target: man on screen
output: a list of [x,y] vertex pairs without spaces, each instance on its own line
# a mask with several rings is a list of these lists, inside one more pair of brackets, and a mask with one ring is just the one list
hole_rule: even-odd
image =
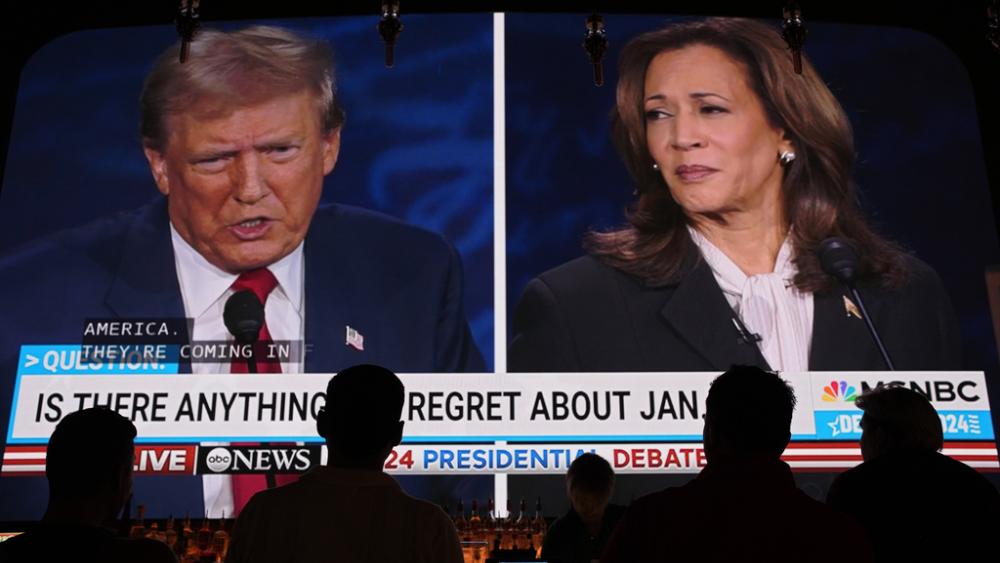
[[[7,322],[0,330],[2,365],[12,375],[20,343],[79,343],[84,318],[193,318],[192,341],[218,341],[230,338],[222,318],[226,300],[238,290],[252,290],[264,305],[266,321],[259,334],[262,340],[305,342],[298,355],[258,366],[260,372],[331,372],[356,363],[375,363],[406,372],[483,372],[484,362],[472,338],[463,312],[463,282],[458,254],[442,237],[370,211],[339,205],[319,206],[324,177],[332,171],[338,159],[344,114],[338,103],[329,46],[278,28],[259,26],[233,32],[203,31],[196,38],[184,63],[179,62],[179,43],[162,54],[147,77],[140,100],[142,144],[156,185],[165,198],[142,208],[42,240],[0,260],[0,293]],[[206,508],[213,517],[242,504],[227,498],[228,485],[205,491]],[[222,373],[248,370],[244,362],[191,364],[194,373]],[[3,390],[7,402],[12,385],[8,382]]]

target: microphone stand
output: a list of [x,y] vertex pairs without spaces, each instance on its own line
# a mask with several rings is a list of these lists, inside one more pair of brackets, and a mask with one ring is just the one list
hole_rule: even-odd
[[862,299],[860,293],[854,284],[849,284],[848,288],[861,313],[863,319],[870,334],[871,335],[888,370],[893,371],[896,369],[870,317]]
[[[258,372],[255,356],[255,346],[257,341],[256,339],[250,343],[249,355],[246,359],[247,369],[248,373],[253,374],[257,374]],[[272,489],[276,487],[276,477],[273,471],[269,471],[264,475],[265,477],[266,485],[268,489]],[[260,444],[265,447],[270,447],[270,442],[264,442]]]
[[836,279],[846,286],[860,311],[858,316],[862,318],[888,370],[895,371],[895,367],[864,304],[863,300],[855,282],[860,269],[860,262],[857,252],[847,240],[837,237],[830,237],[820,243],[817,250],[818,257],[823,271]]

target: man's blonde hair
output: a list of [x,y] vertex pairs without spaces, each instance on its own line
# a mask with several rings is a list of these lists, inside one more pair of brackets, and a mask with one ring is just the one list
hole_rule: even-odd
[[144,146],[163,152],[169,137],[167,118],[197,108],[200,113],[208,115],[224,115],[237,108],[269,100],[281,95],[310,90],[314,95],[322,131],[327,134],[341,125],[345,115],[337,102],[332,53],[326,41],[305,38],[287,29],[269,26],[254,26],[233,32],[202,30],[191,44],[188,59],[183,63],[179,62],[180,42],[176,43],[160,55],[145,81],[140,100],[140,132]]

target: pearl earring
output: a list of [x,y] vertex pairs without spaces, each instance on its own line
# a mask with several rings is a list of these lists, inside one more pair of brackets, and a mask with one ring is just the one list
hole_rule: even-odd
[[795,160],[796,156],[795,152],[789,151],[782,151],[779,156],[779,160],[782,165],[786,166]]

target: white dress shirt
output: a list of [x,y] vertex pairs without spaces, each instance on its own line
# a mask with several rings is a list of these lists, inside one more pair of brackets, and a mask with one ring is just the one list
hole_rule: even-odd
[[[171,224],[170,229],[176,269],[186,317],[194,319],[192,341],[216,341],[233,340],[223,321],[224,303],[233,292],[231,286],[239,276],[225,272],[210,263],[183,239]],[[304,341],[304,267],[303,242],[291,253],[268,267],[277,280],[279,285],[269,294],[265,304],[265,319],[273,341]],[[203,477],[205,509],[208,518],[217,518],[234,515],[230,475],[208,475]],[[229,373],[229,363],[192,363],[192,373],[199,374]],[[282,373],[301,373],[303,369],[303,350],[300,344],[297,356],[281,363]]]
[[807,371],[814,316],[814,301],[812,293],[799,291],[792,282],[797,271],[792,261],[793,251],[790,241],[787,236],[779,250],[772,273],[748,276],[723,252],[696,229],[688,226],[690,236],[711,270],[727,301],[749,331],[760,336],[759,349],[773,371]]

